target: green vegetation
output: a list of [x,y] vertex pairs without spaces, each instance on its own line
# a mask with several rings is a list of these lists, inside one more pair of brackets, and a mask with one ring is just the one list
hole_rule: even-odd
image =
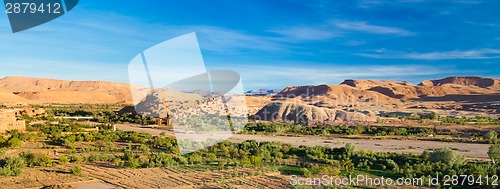
[[[488,124],[493,125],[500,125],[500,118],[482,116],[470,117],[449,117],[441,116],[437,113],[436,112],[432,112],[428,114],[423,114],[419,115],[397,112],[399,113],[381,113],[380,117],[385,117],[402,119],[409,120],[417,120],[422,123],[426,120],[434,120],[439,121],[444,124],[448,123],[452,123],[460,125],[471,124],[479,124],[484,125]],[[378,120],[381,121],[383,120]]]
[[494,164],[496,164],[500,162],[500,144],[495,144],[491,146],[490,147],[488,153],[489,156],[493,163]]
[[439,115],[435,112],[431,112],[429,117],[431,118],[429,119],[435,120],[439,119]]
[[443,123],[452,123],[462,125],[469,124],[473,124],[488,125],[486,124],[493,125],[500,125],[500,118],[484,117],[480,116],[476,116],[476,117],[469,118],[465,117],[442,117],[438,119]]
[[65,164],[69,162],[69,158],[67,156],[63,155],[59,157],[58,163],[61,164]]
[[404,136],[426,136],[434,133],[433,129],[429,128],[417,127],[401,127],[379,126],[364,126],[360,125],[352,126],[345,125],[335,126],[325,126],[321,125],[313,126],[306,126],[290,124],[270,123],[248,123],[241,133],[246,133],[253,134],[257,133],[268,134],[294,134],[317,135],[330,135],[334,134],[347,135],[361,135],[384,136],[391,136],[395,135]]
[[22,173],[22,169],[26,166],[24,161],[22,158],[16,157],[8,157],[4,159],[1,159],[0,162],[0,177],[17,176],[21,174]]
[[[82,175],[82,165],[91,162],[119,168],[136,169],[158,167],[199,170],[231,170],[241,168],[256,170],[272,169],[286,175],[292,174],[307,177],[318,175],[344,176],[360,173],[394,178],[401,177],[417,178],[440,175],[499,175],[500,146],[497,142],[498,136],[497,132],[489,132],[481,137],[493,144],[488,153],[493,162],[468,160],[457,151],[448,148],[425,151],[420,155],[382,152],[359,151],[354,144],[347,144],[339,149],[323,146],[303,146],[295,147],[291,145],[277,142],[259,142],[252,140],[235,143],[223,141],[193,153],[182,156],[179,152],[179,146],[199,145],[204,146],[208,144],[184,140],[177,140],[164,134],[153,136],[149,134],[130,131],[112,131],[112,123],[124,122],[139,123],[152,123],[150,119],[128,115],[117,116],[110,108],[115,106],[104,107],[88,105],[71,107],[52,107],[47,116],[34,119],[43,119],[45,123],[33,125],[30,129],[33,133],[10,132],[0,138],[0,145],[14,149],[33,143],[44,147],[39,148],[54,150],[54,156],[34,150],[21,152],[18,157],[5,157],[0,160],[0,176],[4,177],[20,175],[24,167],[64,167],[73,175]],[[288,124],[262,123],[250,123],[243,129],[243,133],[279,134],[336,135],[399,136],[427,136],[435,133],[434,129],[419,127],[393,127],[381,126],[343,125],[334,127],[319,125],[311,127]],[[91,126],[72,121],[54,118],[61,115],[80,116],[93,116],[99,123],[99,131],[84,131]],[[430,115],[424,119],[434,118],[439,120],[448,119]],[[262,174],[257,171],[249,175]],[[483,184],[482,187],[490,187]]]
[[9,137],[5,138],[5,136],[0,135],[0,147],[19,148],[22,146],[23,142],[34,142],[38,139],[36,134],[26,133],[19,132],[18,130],[13,130],[6,133],[5,134]]
[[498,134],[494,131],[490,131],[484,135],[484,137],[488,142],[492,144],[496,144],[498,140]]
[[22,142],[19,138],[15,137],[12,137],[12,138],[8,140],[8,146],[12,148],[18,148],[22,146]]
[[462,165],[467,161],[466,157],[460,154],[459,152],[451,150],[452,149],[447,148],[444,148],[436,150],[429,154],[429,159],[431,162],[438,163],[436,162],[447,163],[453,165]]
[[61,122],[61,124],[67,124],[71,122],[71,121],[57,118],[60,117],[72,116],[75,117],[93,117],[92,121],[106,124],[109,123],[132,123],[148,125],[149,124],[157,124],[157,120],[149,118],[131,114],[132,113],[116,113],[122,109],[126,107],[122,105],[108,104],[99,105],[97,104],[86,104],[88,105],[59,106],[61,105],[34,106],[37,108],[44,108],[46,111],[46,115],[33,117],[26,116],[21,117],[28,122],[35,120],[44,120],[48,123],[53,122]]
[[[422,155],[418,155],[391,153],[378,153],[367,151],[358,151],[353,143],[341,148],[332,148],[323,146],[307,147],[294,147],[290,145],[277,142],[257,142],[252,140],[236,143],[225,141],[191,154],[183,155],[178,154],[178,146],[174,138],[162,136],[154,136],[143,133],[118,131],[114,132],[108,131],[78,133],[71,133],[55,137],[50,130],[46,130],[47,143],[67,149],[59,157],[58,164],[96,162],[132,169],[154,167],[194,167],[206,166],[218,169],[232,169],[240,167],[267,167],[281,172],[285,174],[294,174],[308,177],[314,175],[348,175],[355,172],[385,174],[394,177],[406,177],[415,178],[447,174],[492,175],[496,174],[500,171],[500,167],[490,163],[469,161],[457,152],[450,149],[438,149],[432,152],[425,151]],[[20,174],[23,167],[54,166],[52,160],[44,154],[26,151],[21,153],[18,159],[7,158],[1,161],[2,176],[12,176]],[[80,167],[75,165],[70,170],[71,174],[80,175],[82,171]],[[494,146],[491,154],[492,159],[496,158],[498,146]]]
[[73,166],[71,169],[71,173],[74,175],[78,176],[82,174],[82,168],[79,166]]
[[[321,125],[311,126],[307,126],[292,124],[262,122],[258,123],[248,123],[241,133],[246,134],[286,135],[304,135],[327,136],[335,135],[336,136],[347,136],[352,135],[369,136],[406,136],[425,137],[443,134],[448,135],[447,131],[438,131],[433,128],[408,126],[404,127],[384,126],[365,126],[361,125],[351,126],[346,125],[332,126],[325,126]],[[490,131],[487,133],[483,133],[479,132],[469,132],[471,135],[466,138],[461,135],[463,134],[455,134],[457,135],[455,139],[445,138],[433,138],[433,140],[456,141],[460,141],[484,143],[489,143],[493,144],[497,143],[499,135],[494,131]]]
[[307,156],[310,159],[318,162],[331,164],[348,172],[359,171],[373,172],[373,170],[383,171],[385,173],[394,173],[390,176],[393,178],[401,177],[416,178],[440,175],[485,175],[496,175],[500,170],[500,166],[485,162],[475,162],[469,161],[457,152],[447,149],[438,149],[430,153],[426,150],[421,156],[407,154],[387,153],[378,153],[363,151],[351,151],[352,146],[348,144],[345,148],[311,147],[306,148]]
[[39,166],[45,167],[52,166],[52,159],[48,156],[46,154],[38,153],[33,153],[30,151],[25,151],[18,155],[22,158],[24,159],[24,161],[28,167]]

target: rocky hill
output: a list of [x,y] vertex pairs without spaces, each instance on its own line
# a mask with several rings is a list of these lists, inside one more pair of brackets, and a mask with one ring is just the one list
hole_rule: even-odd
[[[306,107],[315,107],[309,110],[325,113],[328,121],[338,120],[332,113],[328,113],[327,108],[336,111],[356,112],[369,111],[392,111],[416,109],[430,109],[455,110],[499,114],[500,110],[500,80],[495,78],[467,77],[449,77],[441,79],[422,81],[418,86],[408,82],[365,80],[346,80],[339,85],[295,86],[286,87],[283,91],[272,97],[246,97],[247,108],[250,115],[255,114],[268,104],[274,102],[297,104],[297,107],[288,105],[283,107],[299,109]],[[146,93],[147,89],[140,86],[131,86],[126,83],[120,83],[100,81],[68,81],[62,80],[22,77],[8,77],[0,79],[0,104],[46,104],[50,103],[67,104],[92,103],[113,103],[130,104],[141,101],[141,99],[132,100],[130,89]],[[314,115],[302,111],[303,115]]]
[[[19,77],[8,77],[0,79],[0,103],[33,103],[37,104],[52,103],[72,104],[81,103],[117,103],[130,104],[132,103],[132,99],[130,91],[130,85],[125,83],[120,83],[100,81],[71,81],[39,78]],[[140,88],[139,86],[135,86],[135,88]]]
[[339,85],[297,86],[286,87],[283,91],[272,98],[275,101],[301,104],[333,109],[349,110],[394,111],[408,111],[411,109],[438,109],[451,111],[455,110],[498,114],[500,111],[500,80],[493,78],[469,77],[450,77],[441,79],[424,81],[417,86],[408,82],[365,80],[346,80]]
[[494,90],[499,90],[500,88],[500,80],[498,79],[490,78],[486,78],[471,76],[467,76],[465,77],[449,77],[441,79],[435,80],[427,80],[423,81],[418,85],[421,86],[438,86],[451,85],[474,86],[484,88],[488,88]]
[[328,96],[332,97],[337,96],[354,96],[356,99],[361,100],[360,95],[368,96],[377,95],[382,102],[388,102],[393,103],[395,99],[413,99],[415,100],[423,96],[427,97],[432,96],[459,95],[479,95],[496,94],[500,93],[500,79],[473,77],[449,77],[444,79],[432,80],[428,80],[424,81],[418,85],[415,85],[408,82],[386,81],[364,80],[346,80],[339,85],[300,86],[293,86],[285,88],[282,92],[276,95],[276,97],[296,98],[297,97]]
[[318,107],[310,105],[300,104],[296,103],[278,102],[274,102],[276,103],[271,103],[262,108],[260,111],[255,114],[255,119],[260,120],[278,122],[283,122],[300,124],[313,125],[318,123],[333,124],[341,122],[372,122],[376,121],[376,117],[373,113],[351,112],[340,110],[331,109]]

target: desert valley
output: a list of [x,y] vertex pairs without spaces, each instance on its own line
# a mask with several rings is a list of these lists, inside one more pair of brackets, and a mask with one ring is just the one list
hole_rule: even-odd
[[[315,86],[290,86],[273,95],[257,96],[233,95],[231,101],[244,103],[246,107],[229,109],[217,102],[217,98],[199,94],[166,90],[166,108],[149,102],[145,99],[158,101],[159,97],[147,93],[148,89],[137,85],[99,81],[71,81],[23,77],[7,77],[0,79],[1,136],[0,185],[10,188],[188,188],[278,188],[291,187],[290,175],[298,175],[305,178],[323,175],[342,177],[354,174],[365,174],[375,178],[383,176],[396,179],[400,177],[423,178],[437,174],[470,174],[479,172],[485,175],[496,175],[500,169],[496,161],[500,160],[500,147],[497,134],[500,130],[500,78],[466,77],[451,77],[423,81],[417,84],[401,81],[347,80],[339,84],[327,84]],[[203,142],[186,143],[182,140],[175,140],[176,133],[170,121],[182,118],[188,123],[197,120],[192,116],[201,112],[219,115],[222,119],[209,119],[212,124],[218,125],[232,118],[231,126],[236,124],[235,118],[245,117],[245,125],[238,129],[231,128],[232,135],[225,140],[192,153],[179,154],[179,148]],[[148,111],[152,109],[163,111],[168,107],[168,114],[143,114],[137,110]],[[497,187],[492,183],[474,183],[469,186],[492,188]],[[146,98],[141,100],[133,99],[132,91],[143,93]],[[212,131],[212,127],[199,126],[204,131]],[[231,118],[225,117],[228,110],[235,116]],[[423,188],[436,186],[420,184]],[[194,134],[200,131],[191,129]]]

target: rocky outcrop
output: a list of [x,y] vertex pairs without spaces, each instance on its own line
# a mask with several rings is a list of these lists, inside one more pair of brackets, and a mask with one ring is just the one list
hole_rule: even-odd
[[[19,77],[8,77],[0,79],[0,91],[6,95],[0,95],[0,102],[7,103],[12,102],[10,103],[24,102],[40,104],[49,103],[74,104],[82,103],[97,104],[99,103],[104,104],[118,103],[127,104],[132,104],[132,97],[130,91],[131,84],[100,81],[71,81],[39,78]],[[140,90],[141,86],[131,86]],[[6,98],[9,96],[15,96],[15,98]]]
[[500,80],[492,78],[487,78],[472,76],[467,76],[461,77],[455,76],[453,77],[449,77],[441,79],[433,80],[425,80],[420,83],[419,86],[442,86],[448,84],[460,85],[465,86],[475,86],[483,88],[493,87],[494,86],[498,87],[499,83]]
[[287,87],[284,89],[279,93],[274,96],[278,97],[282,97],[291,98],[302,96],[313,96],[326,95],[330,92],[331,92],[333,87],[336,87],[333,85],[319,85],[317,86],[291,86]]
[[369,89],[374,87],[387,86],[412,86],[414,85],[406,81],[401,82],[393,81],[387,81],[367,80],[357,80],[347,79],[349,80],[345,80],[340,84],[348,85],[356,88],[363,89]]
[[337,110],[325,108],[302,104],[281,102],[274,102],[276,103],[271,103],[263,107],[260,111],[255,114],[255,118],[258,120],[293,123],[297,124],[312,125],[319,123],[328,124],[334,124],[342,122],[372,122],[376,121],[376,116],[373,114],[366,114],[359,112],[349,112],[341,110]]

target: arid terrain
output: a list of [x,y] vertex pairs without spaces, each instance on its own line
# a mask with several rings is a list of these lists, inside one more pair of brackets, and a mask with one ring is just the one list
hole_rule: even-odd
[[[365,174],[375,177],[422,177],[437,174],[450,174],[449,170],[460,167],[461,174],[472,174],[480,171],[491,174],[499,168],[491,148],[499,146],[500,79],[475,77],[453,77],[423,81],[419,84],[395,81],[347,80],[338,85],[298,86],[285,87],[279,94],[267,96],[251,96],[233,95],[229,97],[159,89],[160,93],[147,93],[149,89],[134,85],[99,81],[69,81],[20,77],[7,77],[0,80],[0,102],[7,115],[10,111],[12,123],[25,123],[25,129],[4,132],[0,137],[0,186],[8,188],[101,188],[105,189],[118,188],[296,188],[290,185],[291,174],[305,178],[325,175],[340,177],[356,174]],[[196,147],[200,150],[185,154],[182,149]],[[228,139],[217,143],[206,143],[208,139]],[[197,137],[184,139],[180,134]],[[131,91],[137,91],[139,95],[132,95]],[[174,122],[161,122],[160,118]],[[241,127],[236,127],[241,120]],[[131,99],[138,96],[142,99]]]
[[[450,115],[471,115],[498,114],[500,106],[500,80],[493,78],[469,77],[449,77],[444,79],[432,80],[426,80],[417,85],[407,82],[364,80],[346,80],[339,85],[295,86],[286,87],[283,91],[274,96],[268,97],[251,96],[246,98],[249,114],[251,115],[257,112],[263,107],[271,102],[290,102],[300,105],[310,105],[325,108],[352,111],[375,111],[375,113],[382,111],[390,111],[421,112],[427,110],[437,110]],[[21,77],[7,77],[0,80],[0,102],[7,105],[24,104],[92,104],[96,103],[105,104],[113,103],[132,104],[131,88],[135,91],[144,91],[144,87],[122,83],[118,83],[99,81],[74,81]]]

